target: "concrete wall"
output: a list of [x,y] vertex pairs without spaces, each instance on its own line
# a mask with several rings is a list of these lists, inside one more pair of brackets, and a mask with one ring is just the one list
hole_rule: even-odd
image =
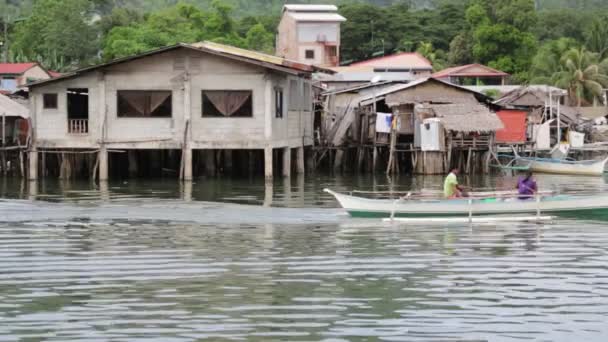
[[[278,27],[278,31],[276,39],[276,55],[285,58],[305,63],[323,66],[336,66],[339,64],[340,42],[340,23],[332,22],[298,22],[286,12],[282,17]],[[326,55],[326,44],[336,45],[336,58],[332,59]],[[305,50],[314,50],[315,54],[314,59],[306,59]],[[318,42],[319,35],[323,35],[327,40],[324,42]]]
[[[81,147],[85,148],[97,146],[97,142],[100,137],[99,127],[101,122],[99,116],[94,114],[98,112],[100,100],[98,96],[93,96],[98,90],[97,74],[92,73],[81,77],[47,85],[43,87],[37,87],[30,89],[30,105],[33,123],[35,127],[35,137],[38,143],[50,147]],[[68,135],[67,102],[67,88],[89,88],[89,135]],[[46,93],[53,93],[57,94],[57,109],[44,109],[42,97]]]
[[[304,100],[309,104],[309,109],[296,112],[287,112],[289,95],[288,79],[298,77],[274,71],[255,65],[186,49],[179,49],[108,67],[101,71],[92,72],[76,78],[51,83],[33,88],[31,93],[37,144],[41,147],[96,147],[102,140],[113,148],[180,148],[183,143],[187,120],[189,119],[188,134],[192,148],[253,148],[299,146],[312,143],[312,139],[303,139],[304,135],[312,137],[312,115],[310,109],[311,99]],[[172,94],[172,118],[118,118],[117,113],[117,94],[118,90],[170,90]],[[202,117],[202,90],[252,90],[253,116],[248,118],[216,118]],[[67,105],[67,88],[89,88],[89,134],[80,136],[68,134]],[[283,87],[285,113],[282,118],[275,118],[274,87]],[[42,109],[42,93],[58,93],[58,109]],[[102,132],[104,116],[106,121],[104,138]]]
[[303,43],[317,42],[320,35],[323,35],[327,42],[338,43],[339,39],[340,25],[337,23],[315,23],[313,22],[309,23],[298,23],[298,42]]
[[295,21],[291,16],[287,15],[283,15],[277,29],[276,50],[276,54],[277,56],[293,60],[299,60],[297,38],[297,25]]

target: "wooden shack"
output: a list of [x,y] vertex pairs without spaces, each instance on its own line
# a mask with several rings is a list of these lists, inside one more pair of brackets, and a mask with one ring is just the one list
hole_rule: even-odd
[[[322,156],[330,155],[330,163],[333,156],[325,150],[334,151],[333,166],[335,170],[356,171],[381,169],[391,173],[404,171],[433,174],[445,172],[449,166],[464,158],[463,168],[473,172],[487,167],[478,167],[474,165],[487,165],[482,160],[481,155],[489,151],[493,143],[495,131],[503,127],[499,119],[489,108],[490,98],[483,94],[443,81],[431,78],[426,78],[403,84],[387,84],[360,86],[345,90],[331,92],[326,95],[333,98],[340,106],[326,106],[325,119],[331,123],[325,126],[333,128],[325,131],[327,138],[326,145],[321,147]],[[421,146],[421,130],[425,120],[431,118],[437,118],[442,126],[441,134],[446,138],[445,149],[440,151],[422,151]],[[377,117],[386,117],[384,113],[389,113],[393,120],[389,131],[378,132]],[[331,103],[332,99],[327,99],[327,103]]]
[[8,97],[4,95],[0,94],[0,137],[1,141],[0,154],[0,168],[5,175],[10,172],[19,173],[23,175],[25,164],[23,155],[28,147],[29,141],[30,128],[29,120],[30,116],[28,108]]

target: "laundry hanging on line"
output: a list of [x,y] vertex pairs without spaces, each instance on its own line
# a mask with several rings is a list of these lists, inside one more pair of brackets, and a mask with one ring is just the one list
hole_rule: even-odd
[[377,114],[376,121],[376,133],[390,133],[391,131],[391,127],[393,118],[393,114],[389,113],[382,113],[378,112]]

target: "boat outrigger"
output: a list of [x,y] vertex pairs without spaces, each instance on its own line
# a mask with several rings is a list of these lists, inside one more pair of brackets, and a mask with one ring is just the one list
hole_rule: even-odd
[[378,199],[359,197],[335,192],[326,188],[324,191],[334,196],[343,208],[353,217],[370,217],[381,218],[385,217],[432,218],[470,218],[474,216],[515,215],[534,215],[538,218],[542,215],[549,215],[595,219],[608,219],[608,196],[604,195],[584,196],[556,195],[544,196],[540,194],[533,198],[521,200],[516,197],[482,197],[445,200],[441,199],[414,199],[403,197],[396,199]]

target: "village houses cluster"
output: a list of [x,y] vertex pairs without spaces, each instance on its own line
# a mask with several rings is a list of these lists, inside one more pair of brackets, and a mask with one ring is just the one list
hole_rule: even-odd
[[319,169],[341,172],[405,172],[437,174],[446,172],[450,166],[457,165],[469,172],[486,171],[500,146],[550,148],[562,133],[557,129],[579,125],[582,117],[593,119],[607,115],[606,107],[595,107],[582,113],[566,104],[563,90],[543,85],[513,86],[508,74],[480,64],[457,66],[435,72],[428,59],[416,52],[400,52],[344,65],[340,63],[340,25],[346,20],[333,5],[285,5],[278,28],[275,56],[210,42],[174,45],[62,74],[47,70],[37,63],[0,63],[0,113],[2,117],[2,172],[19,172],[33,180],[43,176],[66,178],[85,176],[102,181],[125,175],[173,175],[187,181],[203,175],[263,173],[268,178]]

